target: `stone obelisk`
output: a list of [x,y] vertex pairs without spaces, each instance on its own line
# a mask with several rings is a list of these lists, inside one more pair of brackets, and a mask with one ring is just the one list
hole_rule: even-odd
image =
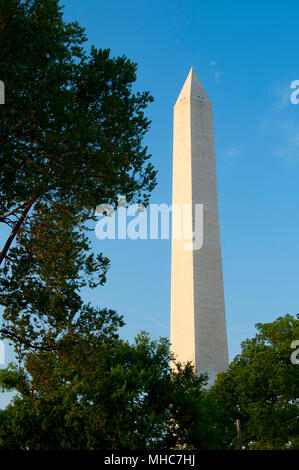
[[[173,168],[173,206],[203,204],[203,243],[201,248],[196,250],[186,250],[186,242],[183,238],[177,239],[172,236],[171,289],[171,349],[180,363],[190,361],[194,364],[198,373],[205,372],[209,375],[208,387],[213,383],[217,374],[228,367],[228,356],[220,240],[213,127],[212,104],[192,67],[174,107]],[[194,230],[195,222],[195,213],[193,208],[190,223]]]

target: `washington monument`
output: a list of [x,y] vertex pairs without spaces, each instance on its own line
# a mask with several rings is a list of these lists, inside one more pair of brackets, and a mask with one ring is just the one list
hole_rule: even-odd
[[171,349],[178,361],[183,363],[190,361],[195,365],[197,373],[206,372],[209,376],[208,387],[213,383],[218,373],[225,371],[228,365],[228,354],[223,285],[217,193],[212,108],[211,102],[192,67],[176,102],[174,109],[173,168],[173,188],[172,203],[181,206],[187,204],[193,207],[190,223],[194,229],[196,215],[194,209],[195,204],[203,204],[203,243],[201,249],[187,250],[185,240],[172,237],[171,286]]

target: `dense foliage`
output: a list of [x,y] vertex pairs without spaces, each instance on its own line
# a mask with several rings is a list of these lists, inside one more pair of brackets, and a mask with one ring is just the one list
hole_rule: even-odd
[[217,448],[220,441],[216,426],[215,407],[202,388],[205,377],[196,375],[191,366],[180,367],[176,374],[169,370],[169,346],[167,340],[151,341],[145,333],[140,334],[132,345],[127,342],[110,336],[116,324],[117,319],[110,330],[104,322],[101,335],[89,336],[78,334],[66,337],[60,343],[57,351],[42,351],[28,355],[23,369],[12,365],[0,373],[0,384],[6,390],[17,390],[18,394],[7,408],[0,413],[0,448],[13,449],[137,449],[185,448],[210,449]]
[[150,124],[143,111],[152,99],[148,92],[133,93],[132,87],[136,79],[136,64],[124,57],[111,58],[108,50],[97,50],[93,46],[88,54],[83,47],[86,37],[83,29],[76,23],[65,23],[57,0],[0,0],[1,80],[5,82],[6,99],[0,110],[0,224],[8,229],[0,256],[0,304],[5,307],[1,330],[2,338],[10,338],[20,349],[53,347],[57,338],[68,331],[85,309],[78,293],[86,284],[93,288],[104,281],[109,262],[104,256],[90,253],[86,232],[89,220],[93,218],[95,207],[102,203],[116,204],[118,195],[123,194],[128,201],[147,203],[149,195],[155,184],[155,172],[149,160],[149,154],[141,141]]
[[299,364],[293,364],[290,359],[292,351],[291,343],[299,338],[299,315],[296,319],[289,314],[278,319],[272,323],[257,324],[258,334],[252,339],[242,342],[242,351],[232,362],[225,373],[219,375],[210,393],[217,402],[220,412],[219,417],[223,435],[225,439],[224,444],[226,448],[236,448],[236,419],[240,419],[241,425],[243,446],[247,449],[299,449]]

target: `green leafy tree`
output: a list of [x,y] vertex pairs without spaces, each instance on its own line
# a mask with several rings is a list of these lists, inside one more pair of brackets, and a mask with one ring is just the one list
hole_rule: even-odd
[[176,374],[169,369],[170,354],[168,340],[151,341],[146,333],[141,333],[132,344],[111,336],[117,323],[116,319],[107,326],[104,315],[102,326],[89,335],[79,333],[68,335],[60,340],[60,347],[55,351],[41,351],[27,355],[25,368],[11,366],[0,372],[0,385],[6,390],[17,390],[18,394],[7,408],[0,413],[0,449],[99,449],[103,450],[181,448],[213,449],[217,447],[219,436],[215,427],[215,406],[202,389],[205,377],[196,375],[190,365],[179,367]]
[[93,287],[104,282],[109,262],[103,255],[96,256],[91,253],[87,233],[96,205],[104,203],[116,205],[119,194],[125,195],[127,200],[147,204],[149,195],[155,184],[155,172],[148,160],[150,156],[142,140],[150,124],[143,111],[152,99],[148,92],[133,93],[132,88],[136,78],[136,65],[125,57],[111,58],[108,50],[97,50],[93,46],[88,54],[83,47],[86,37],[83,29],[76,22],[65,23],[57,0],[0,0],[1,79],[6,86],[6,104],[1,106],[0,133],[0,222],[9,229],[0,254],[1,275],[0,280],[0,302],[4,307],[3,322],[0,332],[2,336],[15,342],[20,350],[54,347],[56,339],[74,327],[73,322],[86,310],[79,296],[80,289],[86,285]]
[[299,385],[299,365],[291,363],[290,357],[292,352],[291,345],[292,341],[299,339],[299,321],[290,315],[286,315],[271,323],[257,324],[258,334],[252,339],[242,342],[242,351],[229,366],[227,371],[219,375],[214,385],[209,393],[214,397],[217,403],[226,448],[237,448],[235,419],[240,419],[243,445],[246,449],[299,449],[299,399],[298,395]]

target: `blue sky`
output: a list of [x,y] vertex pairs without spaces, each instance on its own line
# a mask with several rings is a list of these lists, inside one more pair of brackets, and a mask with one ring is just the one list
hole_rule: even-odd
[[[153,155],[152,160],[158,170],[158,185],[152,195],[151,202],[171,204],[172,152],[172,109],[191,66],[195,69],[213,104],[218,188],[225,294],[230,360],[239,352],[241,341],[255,334],[255,322],[269,322],[281,315],[298,313],[299,190],[299,106],[290,103],[290,83],[299,78],[298,55],[298,27],[299,3],[295,0],[289,0],[238,2],[234,1],[156,0],[101,1],[95,0],[63,0],[66,21],[77,20],[85,28],[89,39],[88,48],[92,43],[98,48],[110,48],[112,56],[125,55],[138,63],[136,90],[150,90],[155,99],[148,109],[148,115],[153,121],[145,141]],[[170,240],[101,241],[91,234],[93,247],[112,259],[107,285],[84,295],[96,305],[114,308],[124,315],[127,324],[121,335],[131,339],[142,329],[150,332],[152,337],[169,336],[170,304]]]

